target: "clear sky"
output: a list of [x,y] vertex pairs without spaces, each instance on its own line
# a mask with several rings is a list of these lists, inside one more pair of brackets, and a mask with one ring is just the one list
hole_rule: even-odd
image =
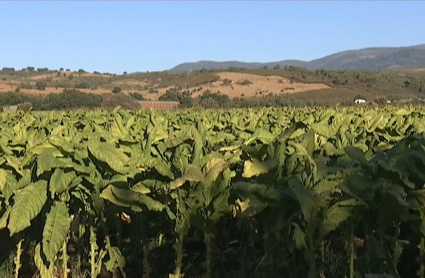
[[312,1],[232,1],[115,1],[0,1],[0,67],[13,67],[20,69],[27,66],[46,67],[53,69],[65,68],[118,73],[127,72],[165,70],[183,62],[193,62],[201,60],[213,60],[217,61],[236,60],[248,62],[268,62],[289,59],[310,60],[344,50],[378,46],[405,46],[425,43],[425,1],[330,1],[326,2]]

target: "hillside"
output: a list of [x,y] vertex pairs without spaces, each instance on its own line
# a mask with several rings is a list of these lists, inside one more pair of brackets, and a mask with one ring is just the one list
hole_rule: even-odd
[[255,69],[266,67],[270,69],[277,65],[282,68],[289,65],[303,68],[311,70],[321,69],[334,70],[388,70],[392,69],[425,67],[425,44],[413,46],[403,47],[380,47],[343,51],[317,59],[310,61],[290,60],[262,63],[249,63],[237,61],[216,62],[214,61],[202,61],[191,63],[184,63],[173,67],[170,71],[178,72],[191,71],[205,69],[227,69],[232,67],[236,68]]
[[[56,107],[67,107],[63,102],[78,106],[82,102],[88,102],[88,98],[93,99],[93,106],[104,105],[103,101],[110,100],[110,106],[123,104],[117,101],[123,101],[135,107],[135,100],[164,100],[179,101],[184,107],[201,106],[213,108],[218,107],[262,107],[292,105],[326,105],[340,103],[351,105],[355,97],[362,97],[372,102],[399,101],[422,101],[425,97],[425,70],[418,68],[414,70],[372,71],[340,71],[326,70],[312,71],[297,67],[289,66],[284,69],[248,69],[233,68],[226,70],[210,70],[186,72],[181,73],[168,71],[118,75],[81,72],[74,72],[49,70],[44,72],[5,70],[0,71],[0,105],[14,105],[26,102],[37,103],[37,107],[48,109]],[[70,100],[61,95],[64,90],[77,90],[84,95],[74,94]],[[118,98],[114,102],[110,96]]]

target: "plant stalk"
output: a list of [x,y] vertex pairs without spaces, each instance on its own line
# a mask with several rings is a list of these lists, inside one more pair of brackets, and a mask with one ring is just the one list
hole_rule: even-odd
[[420,251],[419,262],[419,278],[425,278],[425,240],[422,236],[420,243],[419,247],[418,245]]
[[91,273],[91,277],[97,277],[97,273],[96,260],[97,251],[96,237],[95,228],[92,226],[90,226],[90,257]]
[[16,255],[14,260],[15,264],[15,273],[14,277],[17,278],[19,277],[19,271],[21,267],[21,263],[22,247],[23,238],[21,238],[17,244],[17,248]]
[[62,264],[63,278],[67,278],[68,276],[68,268],[67,263],[68,263],[67,246],[67,240],[65,240],[62,247]]
[[176,254],[177,252],[176,265],[175,271],[174,273],[176,277],[181,277],[181,272],[183,256],[183,252],[184,236],[184,232],[183,230],[178,233],[178,239],[176,243]]
[[350,230],[350,278],[354,278],[355,277],[354,262],[355,253],[354,238],[354,230],[353,219],[351,219]]
[[206,273],[205,277],[207,278],[211,278],[212,258],[212,240],[213,234],[209,231],[205,233],[205,237],[206,251]]

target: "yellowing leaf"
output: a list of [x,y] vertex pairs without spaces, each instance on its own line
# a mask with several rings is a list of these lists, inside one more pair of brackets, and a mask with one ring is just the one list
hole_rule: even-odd
[[213,182],[217,180],[218,176],[228,167],[228,163],[224,159],[215,157],[206,163],[204,170],[206,175],[206,181],[208,184],[212,184]]
[[250,161],[245,161],[243,175],[242,173],[242,177],[249,178],[260,175],[265,174],[274,169],[278,166],[278,164],[275,160],[271,159],[262,162],[254,158],[252,162]]

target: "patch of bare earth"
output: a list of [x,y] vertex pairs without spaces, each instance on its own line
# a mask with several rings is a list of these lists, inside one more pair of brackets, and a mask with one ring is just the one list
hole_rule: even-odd
[[[259,96],[271,93],[276,94],[293,94],[303,92],[330,88],[328,85],[320,83],[291,83],[290,79],[278,76],[265,76],[241,73],[224,72],[219,74],[220,80],[213,83],[207,88],[213,92],[219,92],[223,94],[227,94],[230,98],[239,97],[243,96],[248,97]],[[231,84],[226,86],[223,82],[225,79],[230,80]],[[249,81],[250,84],[244,85],[242,83]],[[198,95],[202,93],[198,91]]]
[[[278,76],[264,76],[252,74],[226,72],[218,73],[220,78],[218,81],[198,87],[188,89],[194,98],[201,95],[204,90],[209,90],[214,93],[220,93],[228,95],[230,98],[241,97],[251,97],[265,95],[270,93],[277,94],[292,94],[322,89],[330,88],[328,85],[320,83],[292,83],[289,79]],[[151,94],[147,91],[142,91],[140,92],[146,99],[156,99],[163,94],[169,89],[173,88],[172,86],[170,87],[157,89],[159,94]],[[223,80],[229,80],[232,82],[225,84]]]

